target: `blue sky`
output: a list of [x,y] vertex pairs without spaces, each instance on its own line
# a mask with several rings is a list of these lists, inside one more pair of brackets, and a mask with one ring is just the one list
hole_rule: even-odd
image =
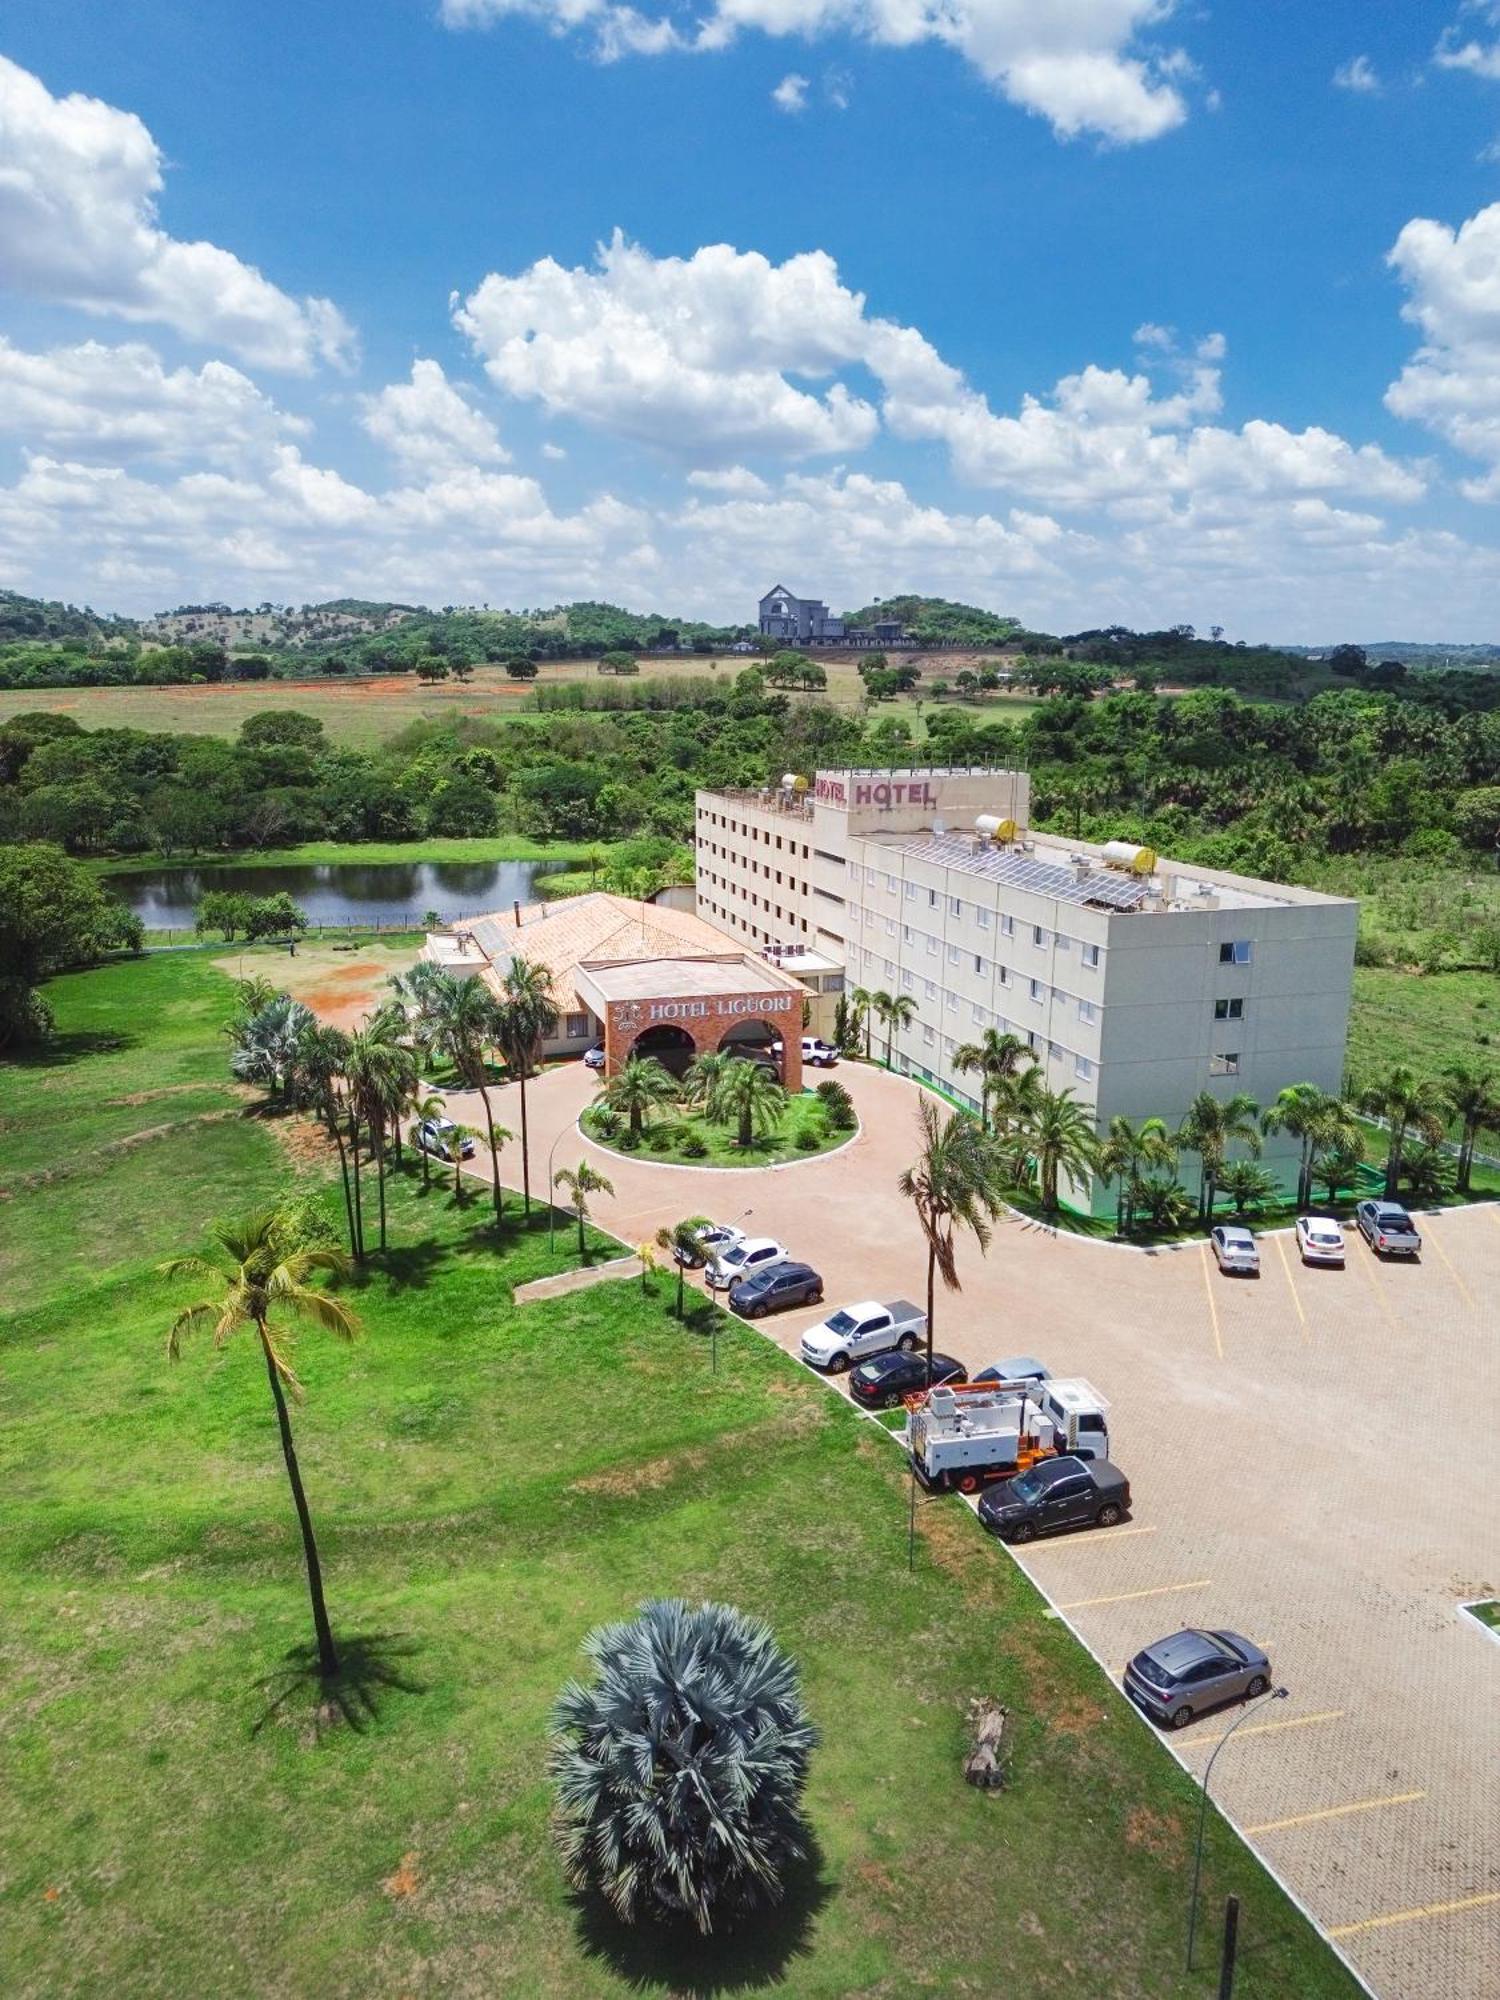
[[1219,623],[1246,638],[1500,637],[1500,4],[1169,7],[1152,1],[705,0],[696,10],[609,0],[321,0],[317,7],[55,0],[0,29],[0,569],[12,586],[137,612],[202,597],[296,602],[341,593],[528,605],[597,594],[647,608],[740,618],[773,579],[848,605],[904,588],[961,596],[1061,630],[1107,621]]

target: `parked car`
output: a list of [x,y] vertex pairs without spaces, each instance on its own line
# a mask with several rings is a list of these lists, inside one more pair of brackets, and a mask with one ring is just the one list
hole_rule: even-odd
[[1231,1631],[1184,1628],[1138,1652],[1125,1669],[1124,1685],[1127,1695],[1156,1721],[1175,1729],[1184,1727],[1202,1712],[1235,1699],[1255,1699],[1270,1687],[1271,1665],[1265,1652],[1249,1640]]
[[897,1349],[910,1353],[926,1338],[926,1314],[906,1299],[885,1303],[869,1300],[841,1308],[825,1321],[808,1329],[800,1343],[800,1358],[814,1366],[840,1373],[855,1361]]
[[976,1383],[998,1382],[1003,1383],[1040,1383],[1052,1380],[1050,1368],[1032,1356],[1014,1356],[1006,1358],[979,1372],[971,1379]]
[[1301,1216],[1296,1220],[1295,1231],[1299,1253],[1304,1264],[1320,1264],[1343,1268],[1345,1261],[1345,1243],[1342,1228],[1336,1219],[1318,1216]]
[[904,1354],[898,1350],[873,1357],[857,1365],[849,1376],[851,1395],[864,1407],[874,1409],[892,1407],[911,1395],[921,1393],[938,1384],[963,1382],[967,1379],[964,1365],[953,1357],[939,1353],[933,1354],[930,1374],[925,1353]]
[[[453,1160],[456,1129],[455,1122],[444,1117],[422,1121],[415,1129],[414,1140],[420,1150],[445,1161]],[[466,1159],[473,1157],[475,1150],[474,1137],[466,1134],[458,1144],[459,1157]]]
[[728,1297],[729,1306],[742,1317],[751,1318],[790,1307],[820,1303],[823,1295],[823,1279],[811,1266],[793,1261],[763,1266],[730,1287]]
[[712,1262],[722,1252],[745,1240],[745,1233],[734,1225],[724,1225],[708,1222],[695,1232],[695,1249],[690,1250],[684,1245],[674,1245],[672,1253],[675,1260],[686,1268],[695,1269]]
[[1378,1256],[1420,1256],[1422,1241],[1419,1231],[1407,1212],[1399,1203],[1367,1198],[1356,1207],[1356,1223],[1361,1233]]
[[710,1289],[727,1291],[734,1285],[757,1270],[787,1261],[790,1253],[775,1239],[746,1237],[715,1254],[706,1267],[706,1282]]
[[986,1528],[1008,1542],[1025,1542],[1042,1534],[1091,1525],[1111,1528],[1130,1510],[1130,1489],[1125,1475],[1107,1459],[1088,1460],[1066,1455],[1041,1461],[1023,1473],[987,1491],[978,1504],[979,1517]]
[[1244,1226],[1218,1225],[1211,1230],[1209,1240],[1220,1272],[1229,1275],[1260,1276],[1259,1252],[1252,1232]]
[[816,1036],[803,1036],[801,1044],[802,1063],[806,1066],[829,1068],[837,1065],[840,1059],[839,1049]]
[[606,1061],[606,1052],[604,1043],[600,1041],[588,1049],[583,1056],[583,1063],[592,1070],[600,1071],[604,1069]]

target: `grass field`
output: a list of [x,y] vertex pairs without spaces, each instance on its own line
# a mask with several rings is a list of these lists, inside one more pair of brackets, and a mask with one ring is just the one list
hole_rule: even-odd
[[581,862],[594,853],[608,858],[611,842],[550,843],[512,834],[469,837],[424,835],[414,841],[361,843],[322,841],[277,849],[244,849],[221,855],[205,854],[192,857],[186,864],[181,854],[170,857],[147,853],[105,858],[87,863],[99,875],[141,871],[156,866],[189,865],[198,870],[220,865],[237,868],[327,864],[374,865],[411,862],[456,863],[520,860],[559,860]]
[[[625,1148],[619,1135],[604,1138],[597,1128],[597,1107],[584,1111],[582,1124],[591,1139],[607,1149],[676,1164],[690,1164],[746,1171],[817,1155],[849,1142],[856,1133],[830,1130],[820,1101],[812,1094],[793,1095],[777,1128],[753,1138],[748,1148],[738,1146],[736,1128],[715,1124],[698,1114],[680,1117],[660,1116],[649,1121],[639,1149]],[[697,1140],[705,1150],[695,1154],[684,1150],[684,1141]],[[798,1140],[808,1132],[818,1143],[803,1149]]]
[[1359,967],[1355,972],[1348,1052],[1348,1071],[1357,1078],[1366,1078],[1400,1060],[1424,1075],[1439,1075],[1446,1064],[1461,1063],[1500,1068],[1500,977],[1485,971],[1422,974],[1385,968]]
[[[509,1287],[550,1267],[543,1230],[492,1238],[478,1193],[463,1207],[409,1175],[393,1188],[390,1257],[350,1290],[365,1336],[351,1349],[309,1333],[297,1345],[308,1397],[294,1417],[336,1627],[374,1705],[363,1729],[317,1731],[309,1693],[283,1662],[309,1635],[296,1538],[263,1375],[252,1352],[198,1345],[172,1368],[161,1346],[167,1319],[195,1287],[155,1276],[153,1263],[288,1175],[274,1127],[242,1121],[259,1146],[252,1166],[190,1153],[176,1189],[130,1192],[153,1141],[119,1155],[97,1205],[120,1222],[110,1257],[58,1286],[35,1271],[67,1251],[79,1221],[53,1184],[10,1199],[29,1206],[0,1320],[0,1643],[9,1700],[0,1743],[0,1962],[15,2000],[94,1996],[630,1995],[1002,1993],[1023,1977],[1028,1994],[1138,2000],[1203,1992],[1180,1968],[1196,1791],[957,1501],[922,1508],[915,1574],[905,1572],[906,1492],[896,1448],[768,1342],[724,1319],[714,1376],[702,1327],[670,1316],[671,1284],[614,1283],[519,1309]],[[548,1835],[546,1713],[590,1626],[666,1592],[726,1597],[766,1616],[798,1661],[821,1737],[807,1802],[817,1850],[782,1914],[710,1946],[621,1928],[567,1893]],[[44,1104],[60,1154],[99,1137],[98,1108],[172,1080],[207,1087],[223,1059],[209,961],[189,954],[72,976],[49,989],[65,1039],[52,1066],[0,1070],[7,1115]],[[1240,2000],[1353,1996],[1355,1986],[1227,1828],[1209,1819],[1207,1907],[1242,1896]],[[964,1705],[980,1690],[1012,1705],[1012,1788],[987,1796],[960,1782]],[[20,1124],[0,1134],[8,1167]]]

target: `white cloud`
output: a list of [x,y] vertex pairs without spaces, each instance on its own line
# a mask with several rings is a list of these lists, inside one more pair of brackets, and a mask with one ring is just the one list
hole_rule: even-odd
[[246,375],[226,363],[211,360],[196,371],[184,365],[168,371],[155,351],[141,342],[112,346],[90,341],[42,352],[25,352],[0,334],[0,430],[81,458],[147,457],[229,464],[308,428],[304,421],[279,410]]
[[720,469],[699,469],[688,474],[688,484],[699,489],[739,497],[761,497],[769,494],[771,489],[765,480],[747,468],[736,465]]
[[[1465,71],[1488,80],[1500,80],[1500,38],[1485,40],[1472,35],[1466,37],[1459,23],[1455,22],[1444,30],[1433,52],[1433,63],[1440,68]],[[1465,0],[1460,15],[1476,16],[1491,28],[1500,24],[1500,7],[1491,0]]]
[[410,381],[386,386],[377,394],[360,397],[360,421],[366,432],[391,451],[403,469],[414,476],[472,463],[493,464],[509,460],[492,421],[452,387],[439,363],[428,358],[414,361]]
[[549,441],[541,444],[541,456],[550,461],[562,461],[566,459],[568,454],[564,448]]
[[1357,54],[1334,70],[1332,81],[1335,87],[1357,94],[1378,94],[1382,87],[1380,78],[1369,57],[1364,54]]
[[782,111],[791,114],[799,113],[807,109],[808,78],[796,72],[790,72],[771,91],[772,102]]
[[1500,499],[1500,202],[1479,210],[1456,229],[1435,220],[1415,217],[1401,231],[1387,259],[1408,288],[1402,315],[1420,330],[1423,342],[1386,394],[1386,404],[1395,414],[1421,423],[1462,452],[1490,465],[1486,477],[1466,483],[1463,489],[1471,499]]
[[469,28],[517,17],[538,21],[558,34],[585,32],[603,60],[629,53],[721,50],[752,29],[774,37],[852,35],[880,46],[902,48],[933,40],[953,48],[1013,104],[1047,119],[1061,138],[1089,132],[1119,143],[1153,139],[1184,121],[1187,106],[1177,85],[1196,74],[1184,51],[1156,48],[1142,39],[1171,13],[1174,0],[1046,0],[1045,6],[1021,0],[719,0],[693,25],[668,10],[651,16],[613,0],[442,0],[440,17],[451,28]]
[[37,77],[0,56],[0,283],[32,297],[134,322],[158,322],[193,341],[223,347],[252,364],[306,373],[319,359],[342,364],[353,350],[353,332],[329,300],[318,298],[294,299],[234,254],[211,243],[176,240],[157,224],[157,198],[163,186],[162,157],[157,143],[138,116],[80,94],[54,98]]

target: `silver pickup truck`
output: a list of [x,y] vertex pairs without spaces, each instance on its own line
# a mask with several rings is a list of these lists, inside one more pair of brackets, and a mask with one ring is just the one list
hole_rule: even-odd
[[1422,1244],[1421,1236],[1407,1212],[1399,1203],[1376,1199],[1368,1199],[1359,1203],[1356,1209],[1356,1223],[1361,1233],[1378,1256],[1420,1256]]

